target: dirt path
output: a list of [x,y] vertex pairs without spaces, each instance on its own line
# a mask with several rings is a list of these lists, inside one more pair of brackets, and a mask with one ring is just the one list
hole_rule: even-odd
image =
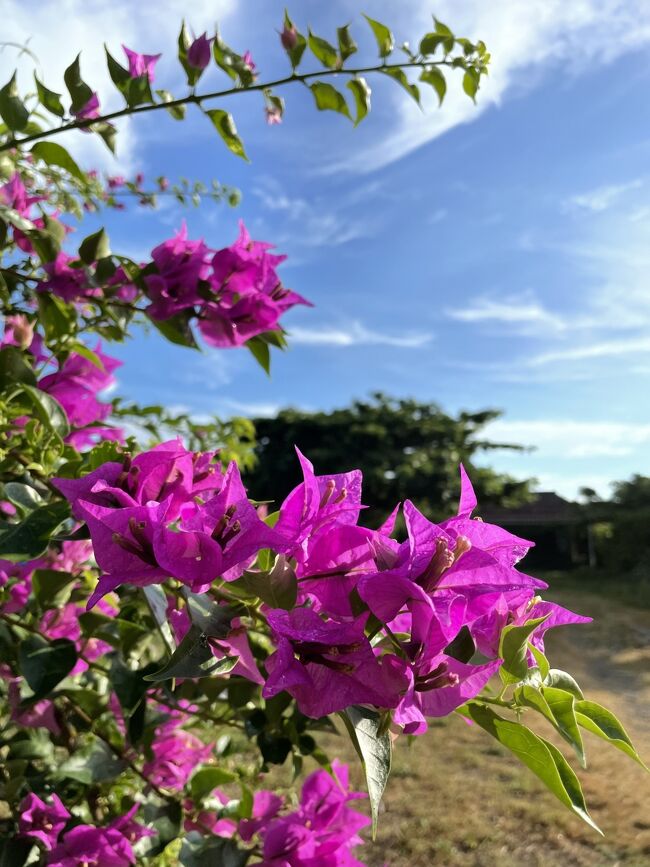
[[[429,733],[409,746],[403,738],[397,745],[393,772],[387,792],[377,842],[363,850],[370,867],[471,867],[650,867],[650,775],[623,754],[587,733],[586,745],[589,767],[586,772],[578,769],[569,751],[563,750],[580,777],[591,813],[606,835],[601,838],[559,804],[530,773],[485,734],[455,717],[434,725]],[[591,593],[556,593],[555,600],[595,619],[593,624],[556,630],[547,645],[552,666],[571,670],[588,697],[611,708],[620,717],[640,754],[650,761],[650,611],[630,608]],[[542,721],[535,729],[564,748]]]

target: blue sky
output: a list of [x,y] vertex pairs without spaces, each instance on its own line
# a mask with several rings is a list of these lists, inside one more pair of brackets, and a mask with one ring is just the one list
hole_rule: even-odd
[[[524,455],[492,454],[491,464],[571,496],[584,484],[607,494],[609,482],[637,472],[650,474],[650,195],[650,119],[643,96],[650,85],[650,4],[629,0],[469,0],[437,3],[303,2],[290,11],[299,24],[331,38],[335,27],[352,19],[362,51],[374,57],[373,43],[359,14],[363,10],[393,25],[399,41],[418,38],[429,27],[431,10],[461,35],[485,39],[494,57],[491,77],[474,108],[455,81],[447,105],[439,113],[431,99],[423,115],[391,81],[373,81],[373,113],[357,131],[340,116],[314,112],[310,95],[297,85],[286,91],[287,115],[279,128],[264,125],[261,100],[250,94],[229,101],[252,162],[247,165],[227,153],[202,116],[181,125],[157,114],[126,124],[117,165],[79,136],[68,144],[87,165],[206,180],[213,178],[241,187],[245,198],[237,211],[207,202],[197,211],[168,204],[155,213],[135,210],[106,220],[115,249],[141,259],[186,218],[190,234],[217,248],[233,241],[241,217],[254,237],[274,242],[289,257],[282,269],[284,281],[317,305],[290,312],[284,323],[292,335],[290,351],[274,355],[270,381],[243,351],[192,353],[149,336],[109,350],[123,360],[119,387],[128,398],[224,415],[274,412],[280,405],[331,409],[376,390],[438,402],[447,410],[499,407],[506,413],[488,432],[495,438],[537,447]],[[184,4],[171,0],[155,3],[11,3],[9,39],[30,40],[52,87],[80,45],[85,77],[102,90],[101,42],[104,37],[117,55],[121,39],[137,51],[161,52],[159,85],[183,93],[174,58],[174,41]],[[239,50],[250,48],[264,78],[287,68],[275,32],[283,5],[272,0],[209,3],[199,0],[187,21],[199,32],[219,18],[224,37]],[[216,89],[221,78],[215,69],[205,79],[205,88]],[[5,51],[0,60],[8,69],[14,59]]]

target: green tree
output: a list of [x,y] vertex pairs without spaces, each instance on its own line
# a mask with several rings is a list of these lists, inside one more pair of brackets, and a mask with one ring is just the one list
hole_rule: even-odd
[[373,515],[368,517],[371,524],[378,524],[398,501],[409,499],[433,518],[440,518],[452,511],[459,492],[459,462],[463,463],[471,475],[481,504],[516,505],[529,497],[529,484],[474,464],[477,456],[496,449],[522,449],[517,445],[492,442],[481,435],[486,424],[500,415],[499,411],[491,409],[475,412],[462,411],[456,416],[444,412],[438,405],[406,398],[398,400],[377,392],[367,400],[356,400],[349,406],[329,412],[306,412],[290,408],[284,409],[274,418],[254,419],[258,441],[256,448],[257,465],[247,476],[250,493],[262,500],[273,494],[281,500],[302,478],[293,449],[294,444],[313,462],[317,470],[339,473],[354,467],[362,470],[364,478],[364,502],[373,504]]

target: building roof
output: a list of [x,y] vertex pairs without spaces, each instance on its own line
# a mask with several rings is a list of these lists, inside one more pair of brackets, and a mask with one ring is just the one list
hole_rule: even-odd
[[553,491],[537,492],[530,502],[511,508],[488,506],[484,510],[479,509],[478,513],[485,521],[507,526],[512,525],[540,525],[544,524],[553,525],[575,523],[582,519],[581,511],[578,504],[564,499]]

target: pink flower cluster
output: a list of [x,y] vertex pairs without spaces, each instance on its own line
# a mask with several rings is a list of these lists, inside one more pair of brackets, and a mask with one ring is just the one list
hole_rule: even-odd
[[111,412],[111,404],[98,399],[98,395],[112,387],[115,382],[114,372],[122,362],[102,352],[100,341],[93,350],[94,358],[72,351],[60,365],[54,357],[46,352],[42,337],[34,331],[34,326],[25,315],[21,314],[6,318],[4,335],[0,343],[0,347],[15,346],[29,350],[34,366],[40,370],[46,370],[56,365],[57,369],[40,377],[37,383],[38,388],[55,398],[66,414],[71,430],[65,440],[79,450],[93,445],[100,440],[124,441],[123,430],[103,424]]
[[145,272],[146,293],[151,302],[147,310],[149,316],[156,321],[164,321],[179,314],[190,314],[197,318],[199,330],[207,343],[217,347],[239,346],[263,332],[277,330],[280,316],[295,305],[310,303],[296,293],[283,287],[276,271],[277,267],[287,257],[274,255],[269,252],[271,244],[252,240],[241,222],[240,233],[236,242],[229,247],[216,251],[210,249],[201,241],[188,240],[185,226],[174,237],[155,248],[152,253],[152,263],[144,266]]
[[[378,531],[358,525],[361,508],[361,472],[317,477],[310,462],[298,452],[305,480],[283,502],[273,529],[262,520],[246,494],[235,462],[223,473],[209,454],[189,453],[179,441],[171,441],[124,463],[108,463],[79,480],[55,479],[55,483],[72,504],[73,513],[89,527],[102,576],[88,605],[122,584],[159,584],[171,575],[197,593],[207,590],[214,580],[236,581],[265,548],[284,555],[295,570],[299,587],[297,605],[292,610],[264,609],[276,650],[266,660],[265,698],[288,690],[304,714],[317,718],[356,704],[391,710],[394,721],[410,734],[426,731],[426,718],[444,716],[478,694],[500,667],[499,640],[504,626],[546,616],[530,636],[534,645],[542,650],[544,632],[553,626],[587,620],[554,604],[540,601],[536,592],[546,584],[519,571],[515,566],[532,544],[497,527],[470,517],[477,504],[470,482],[461,467],[462,491],[458,514],[440,524],[432,523],[408,501],[402,506],[408,537],[400,543],[391,537],[398,509]],[[482,660],[450,650],[463,629]],[[242,648],[240,673],[255,679],[259,669]],[[234,633],[218,652],[241,651],[235,623]],[[369,634],[370,613],[382,624]]]
[[[260,867],[364,867],[353,855],[352,850],[362,842],[359,831],[370,824],[369,817],[349,807],[349,803],[366,796],[349,790],[348,766],[335,759],[332,764],[332,776],[323,770],[317,770],[308,776],[303,783],[298,808],[288,812],[282,798],[270,791],[262,790],[255,793],[251,818],[237,821],[219,817],[219,813],[205,811],[199,816],[202,828],[208,828],[217,836],[238,839],[246,844],[257,842],[261,851]],[[228,795],[216,789],[212,797],[224,807],[229,801]],[[186,825],[188,831],[196,826],[189,820]]]
[[77,867],[81,864],[91,867],[125,867],[136,863],[132,843],[145,836],[150,836],[153,832],[136,821],[134,817],[138,810],[138,804],[104,828],[77,824],[65,829],[72,817],[56,794],[49,795],[48,802],[31,793],[24,798],[20,808],[19,835],[38,843],[45,853],[45,863],[51,867]]

